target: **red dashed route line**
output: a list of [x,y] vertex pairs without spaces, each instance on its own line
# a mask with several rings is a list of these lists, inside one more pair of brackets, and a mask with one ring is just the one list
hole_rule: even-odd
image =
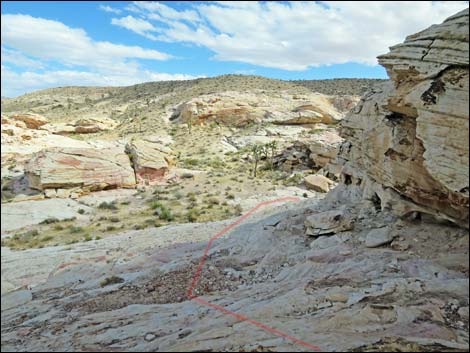
[[286,339],[310,349],[314,351],[322,351],[319,347],[306,342],[282,332],[278,330],[251,319],[243,315],[228,310],[221,306],[210,303],[203,299],[193,294],[193,292],[198,282],[209,251],[214,241],[222,236],[234,228],[259,209],[263,207],[271,204],[289,201],[297,201],[300,199],[296,197],[285,197],[263,202],[262,202],[242,216],[236,221],[223,229],[210,239],[207,245],[204,253],[201,259],[191,285],[188,290],[188,298],[201,304],[209,307],[230,316],[258,327],[275,335]]

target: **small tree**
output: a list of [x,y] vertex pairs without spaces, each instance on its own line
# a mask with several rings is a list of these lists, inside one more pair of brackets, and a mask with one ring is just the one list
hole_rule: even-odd
[[257,172],[258,164],[262,156],[264,150],[264,146],[256,144],[254,145],[253,145],[251,150],[253,159],[254,161],[254,176],[256,179],[257,175]]
[[189,134],[191,134],[192,130],[192,119],[190,118],[187,123],[188,127]]
[[277,141],[273,140],[272,142],[268,143],[267,147],[270,149],[271,154],[270,159],[271,169],[273,169],[274,165],[274,157],[277,151]]

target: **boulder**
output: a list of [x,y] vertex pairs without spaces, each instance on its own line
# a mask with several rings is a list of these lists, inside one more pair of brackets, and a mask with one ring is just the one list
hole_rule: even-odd
[[22,114],[16,114],[11,116],[11,119],[24,122],[25,123],[27,128],[32,129],[36,129],[36,131],[40,127],[50,122],[49,121],[48,119],[40,115],[31,113],[24,113]]
[[333,181],[322,175],[309,175],[305,177],[304,182],[307,188],[318,192],[323,192],[325,193],[329,191],[331,185],[335,184],[334,183]]
[[136,184],[135,176],[128,156],[120,148],[105,148],[101,149],[87,148],[51,148],[35,153],[25,168],[25,173],[28,177],[29,183],[32,188],[41,190],[50,189],[68,189],[78,187],[83,191],[93,191],[120,187],[127,188],[133,188]]
[[175,159],[172,155],[172,150],[164,145],[161,141],[152,137],[145,138],[135,139],[126,145],[126,152],[130,156],[135,172],[137,182],[141,182],[146,184],[150,184],[163,181],[169,171],[170,167],[175,166]]
[[307,217],[304,224],[306,228],[306,234],[314,236],[329,235],[349,230],[353,228],[353,219],[351,215],[344,210],[340,209],[341,210],[334,210],[317,213]]
[[399,217],[413,212],[427,213],[439,219],[444,219],[468,228],[469,214],[469,98],[468,8],[443,22],[418,33],[407,37],[404,43],[391,47],[390,53],[380,56],[379,61],[386,69],[392,81],[377,86],[362,98],[360,103],[342,122],[341,135],[348,141],[341,146],[340,158],[343,168],[344,179],[367,187],[365,198],[380,196],[386,191],[388,200],[394,199],[392,209]]
[[394,238],[394,234],[391,231],[389,227],[383,227],[385,228],[374,229],[372,230],[366,235],[365,242],[366,247],[372,248],[381,246],[392,242]]

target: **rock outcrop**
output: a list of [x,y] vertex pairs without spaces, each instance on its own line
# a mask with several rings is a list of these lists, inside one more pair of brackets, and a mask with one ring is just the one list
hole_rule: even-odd
[[38,114],[29,113],[25,113],[23,114],[16,114],[11,116],[11,119],[24,122],[27,128],[32,129],[39,129],[40,127],[49,123],[48,119]]
[[428,214],[468,227],[469,213],[469,61],[468,45],[469,35],[468,9],[451,17],[441,24],[407,37],[404,43],[390,48],[390,53],[380,56],[379,61],[387,70],[392,81],[380,85],[363,97],[358,105],[342,122],[342,135],[347,141],[341,146],[341,158],[344,164],[343,173],[344,180],[349,183],[360,184],[366,198],[379,197],[382,208],[390,208],[401,217],[415,212]]
[[54,189],[65,189],[78,188],[83,192],[115,188],[119,187],[126,188],[133,188],[136,184],[135,176],[128,156],[119,148],[98,149],[88,148],[55,148],[44,150],[36,153],[26,166],[25,171],[31,187],[39,190]]
[[[343,118],[345,111],[337,109],[333,102],[335,97],[331,97],[316,93],[301,96],[285,94],[269,95],[263,92],[253,93],[226,92],[216,95],[210,95],[199,97],[183,103],[176,107],[171,119],[186,123],[190,122],[196,125],[203,125],[213,122],[225,125],[241,127],[251,123],[268,122],[280,125],[300,125],[321,123],[326,124],[335,124]],[[350,100],[349,105],[354,105],[354,101]]]
[[151,184],[163,181],[166,175],[168,174],[170,167],[175,165],[175,159],[172,155],[172,150],[164,145],[164,143],[156,137],[147,137],[139,139],[135,139],[126,145],[126,152],[130,156],[135,173],[137,182],[147,184]]
[[334,131],[325,130],[314,134],[310,137],[301,139],[285,149],[275,159],[275,164],[277,168],[291,172],[295,170],[315,169],[317,170],[321,169],[324,174],[335,178],[339,177],[341,168],[337,163],[336,158],[341,145],[344,140]]
[[77,134],[83,134],[94,133],[111,130],[117,126],[117,122],[112,119],[106,118],[100,117],[102,118],[84,118],[68,123],[61,123],[49,124],[42,126],[42,129],[58,135]]

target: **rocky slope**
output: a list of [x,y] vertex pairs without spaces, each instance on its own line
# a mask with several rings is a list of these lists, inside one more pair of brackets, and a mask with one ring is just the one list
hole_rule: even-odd
[[[2,283],[8,283],[7,294],[2,295],[2,351],[55,350],[80,351],[310,351],[316,347],[324,351],[468,351],[469,292],[469,235],[464,223],[468,216],[468,192],[463,181],[468,161],[468,148],[457,131],[453,136],[457,141],[444,139],[457,118],[463,135],[468,132],[468,100],[461,91],[468,86],[468,59],[462,59],[468,44],[468,14],[467,10],[438,25],[412,36],[381,59],[390,72],[391,80],[363,97],[356,110],[345,118],[342,128],[343,142],[340,149],[341,183],[322,200],[311,200],[261,208],[243,223],[213,242],[193,293],[202,300],[189,300],[188,291],[209,238],[222,230],[232,221],[153,228],[122,234],[113,238],[62,247],[54,247],[2,254]],[[448,154],[452,160],[452,176],[440,162]],[[27,274],[25,258],[31,258],[37,271]],[[415,49],[421,53],[411,59],[397,50],[413,53]],[[220,307],[240,315],[234,317],[215,309]],[[445,54],[454,49],[455,55]]]

